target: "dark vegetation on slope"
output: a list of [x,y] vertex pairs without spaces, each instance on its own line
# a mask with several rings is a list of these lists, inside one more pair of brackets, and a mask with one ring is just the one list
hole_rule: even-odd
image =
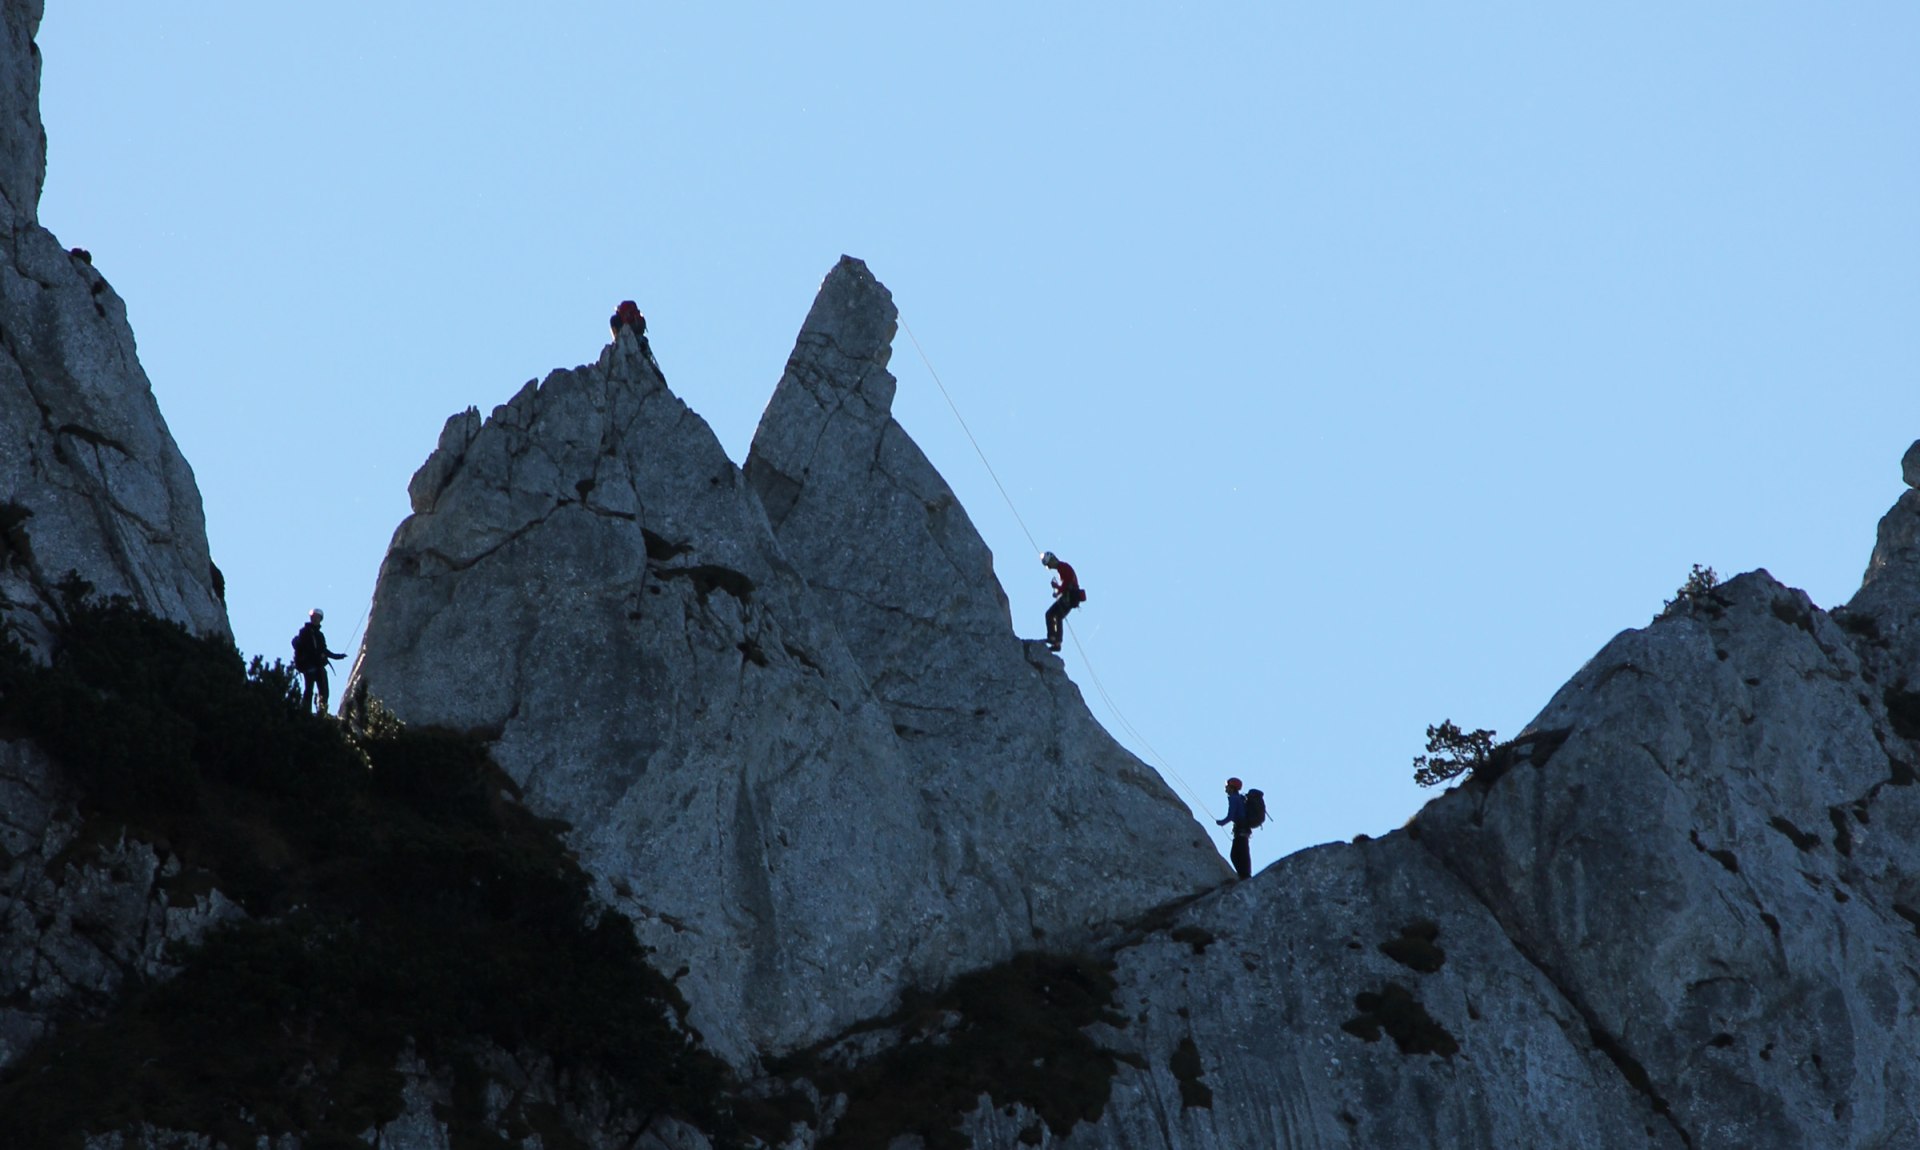
[[[443,1112],[458,1148],[501,1145],[479,1120],[489,1078],[511,1062],[550,1067],[562,1093],[598,1101],[635,1128],[656,1114],[674,1114],[725,1134],[727,1071],[697,1048],[681,1024],[686,1005],[673,984],[648,965],[626,919],[591,902],[588,880],[566,852],[557,824],[535,818],[515,801],[516,789],[473,738],[382,723],[350,735],[340,724],[301,712],[290,673],[156,620],[120,602],[92,603],[78,584],[67,589],[66,620],[51,667],[38,667],[10,640],[0,646],[0,731],[32,737],[63,764],[79,790],[90,842],[114,841],[123,831],[178,859],[184,868],[169,890],[178,900],[215,887],[243,906],[249,916],[172,955],[180,972],[164,982],[131,979],[111,1008],[67,1023],[0,1078],[0,1127],[17,1146],[79,1147],[83,1135],[143,1123],[208,1133],[231,1145],[252,1145],[259,1134],[302,1133],[309,1148],[361,1146],[358,1134],[399,1113],[403,1082],[395,1065],[409,1047],[453,1084],[454,1104]],[[550,1148],[581,1145],[549,1105],[515,1101],[504,1121],[510,1132],[541,1133]]]
[[[826,1096],[845,1092],[849,1103],[830,1136],[821,1143],[824,1150],[883,1150],[897,1135],[918,1134],[929,1150],[966,1150],[970,1143],[957,1127],[985,1093],[1001,1106],[1025,1105],[1059,1138],[1081,1121],[1096,1122],[1105,1108],[1119,1060],[1136,1061],[1103,1047],[1083,1031],[1097,1022],[1124,1027],[1126,1019],[1111,1009],[1116,986],[1110,964],[1084,957],[1026,952],[994,968],[961,976],[937,994],[911,994],[901,1011],[834,1041],[796,1054],[771,1068],[777,1075],[809,1078]],[[846,1053],[863,1048],[863,1038],[894,1039],[892,1046],[851,1066]],[[1030,1144],[1041,1141],[1037,1124],[1021,1135]]]

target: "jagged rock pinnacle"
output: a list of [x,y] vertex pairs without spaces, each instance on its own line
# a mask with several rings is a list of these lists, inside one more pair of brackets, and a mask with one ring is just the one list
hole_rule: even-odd
[[122,301],[89,259],[69,252],[35,221],[46,152],[38,109],[39,53],[32,39],[40,18],[40,4],[11,1],[0,7],[0,617],[37,644],[58,604],[54,585],[74,571],[101,593],[127,595],[143,608],[203,632],[226,633],[227,622],[208,551],[202,507],[193,475],[167,429],[140,365]]
[[1902,475],[1908,488],[1879,522],[1875,545],[1860,589],[1846,606],[1844,619],[1876,642],[1872,657],[1892,686],[1899,690],[1920,689],[1920,441],[1910,447],[1902,459]]
[[1221,881],[1227,875],[1215,849],[1165,783],[1095,724],[1059,661],[1016,637],[990,552],[952,491],[890,413],[896,383],[887,370],[897,314],[889,293],[858,259],[842,258],[824,282],[756,434],[745,468],[787,557],[797,566],[857,660],[905,743],[915,775],[944,809],[958,810],[994,795],[996,839],[1030,848],[984,850],[969,836],[953,836],[945,848],[975,858],[955,898],[1029,903],[1035,933],[1057,937]]
[[0,7],[0,231],[11,232],[35,222],[45,169],[46,141],[39,110],[40,54],[34,39],[44,10],[40,0],[10,0]]
[[[894,385],[884,368],[894,317],[885,290],[855,261],[842,261],[817,300],[764,425],[811,438],[814,480],[798,486],[784,516],[765,508],[703,422],[675,398],[631,336],[623,335],[593,364],[530,383],[483,421],[474,410],[454,416],[409,488],[414,507],[384,561],[358,677],[404,719],[486,731],[536,810],[568,820],[584,860],[669,964],[684,964],[695,1024],[731,1058],[819,1037],[886,1008],[906,984],[928,985],[1210,885],[1223,871],[1204,835],[1155,777],[1099,731],[1058,669],[1023,659],[984,548],[939,478],[886,414]],[[917,517],[888,524],[817,515],[834,482],[874,461],[909,485],[836,494]],[[861,554],[864,576],[812,587],[821,550]],[[796,371],[813,380],[817,400],[849,413],[827,437],[797,395]],[[767,524],[809,533],[797,560]],[[866,616],[841,610],[845,595],[866,594]]]

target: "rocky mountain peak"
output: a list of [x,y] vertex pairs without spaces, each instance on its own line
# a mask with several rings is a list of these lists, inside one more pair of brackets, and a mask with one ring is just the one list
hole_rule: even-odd
[[1880,666],[1898,689],[1920,688],[1920,441],[1909,447],[1902,460],[1902,477],[1908,488],[1878,524],[1876,542],[1860,590],[1847,604],[1842,619],[1878,643]]
[[[735,1060],[820,1037],[887,1008],[906,985],[927,985],[1205,887],[1223,872],[1205,836],[1157,778],[1105,738],[1052,658],[1029,661],[1010,631],[989,555],[941,480],[887,415],[894,383],[884,370],[894,318],[886,289],[850,259],[836,268],[815,304],[761,433],[781,427],[793,394],[791,434],[809,435],[816,404],[845,412],[844,437],[818,440],[782,517],[800,553],[773,532],[761,498],[631,335],[623,332],[594,363],[532,381],[483,420],[476,410],[453,416],[409,487],[414,513],[399,527],[383,567],[356,677],[406,721],[485,731],[535,811],[570,822],[575,848],[669,969],[680,966],[696,1024],[715,1047]],[[870,494],[914,518],[822,521],[815,508],[875,456],[874,437],[887,439],[882,466],[908,479]],[[815,585],[836,574],[816,561],[822,551],[863,555],[861,580]],[[864,585],[877,619],[847,615],[835,604]]]
[[34,39],[44,10],[41,0],[10,0],[0,7],[0,230],[9,231],[35,223],[45,168],[46,142],[39,110],[40,55]]
[[87,253],[65,249],[35,222],[46,148],[38,110],[39,52],[32,39],[40,20],[40,4],[11,0],[0,7],[0,252],[0,616],[36,645],[59,606],[55,586],[71,571],[105,594],[126,595],[151,612],[204,632],[227,632],[224,605],[208,551],[202,507],[191,470],[173,442],[137,356],[124,305]]
[[1016,636],[993,555],[946,482],[890,413],[896,383],[887,370],[897,315],[890,295],[859,261],[844,257],[824,281],[753,440],[744,472],[766,509],[783,554],[796,566],[887,712],[915,775],[944,811],[987,806],[995,844],[1029,843],[1031,850],[955,842],[973,854],[980,893],[956,897],[1031,906],[1037,937],[1117,917],[1225,877],[1217,853],[1158,775],[1111,739],[1095,721],[1057,656]]

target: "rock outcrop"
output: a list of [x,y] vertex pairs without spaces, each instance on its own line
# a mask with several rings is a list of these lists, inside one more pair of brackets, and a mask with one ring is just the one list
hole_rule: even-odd
[[[1546,975],[1517,951],[1486,907],[1415,840],[1400,832],[1382,840],[1320,847],[1286,858],[1241,884],[1198,902],[1160,929],[1120,941],[1113,954],[1119,986],[1114,1007],[1127,1024],[1095,1029],[1099,1041],[1138,1062],[1120,1066],[1102,1119],[1038,1144],[1076,1148],[1207,1148],[1438,1147],[1680,1150],[1685,1144],[1591,1038],[1587,1022]],[[1040,1132],[1023,1108],[981,1107],[967,1122],[972,1146],[1020,1150]]]
[[[1761,570],[1694,594],[1607,644],[1512,743],[1395,834],[1300,852],[1237,885],[1167,788],[1095,725],[1057,658],[1015,636],[990,553],[937,473],[891,416],[893,304],[862,264],[843,259],[816,299],[742,471],[628,334],[589,365],[532,382],[489,416],[457,414],[410,486],[413,508],[388,553],[355,679],[410,721],[484,732],[536,811],[563,820],[603,899],[627,913],[693,1004],[691,1020],[736,1067],[839,1034],[780,1070],[840,1081],[917,1043],[930,1078],[968,1026],[1021,1024],[938,1012],[926,1030],[876,1020],[903,996],[1039,946],[1069,952],[1075,970],[1111,963],[1113,1001],[1090,1004],[1100,1081],[1043,1116],[986,1088],[958,1130],[976,1148],[1428,1146],[1783,1150],[1920,1146],[1920,563],[1920,491],[1908,490],[1883,520],[1861,592],[1830,615]],[[64,252],[35,220],[45,149],[36,107],[38,3],[0,2],[0,613],[31,644],[45,637],[66,571],[202,633],[226,633],[196,492],[141,374],[121,303],[83,254]],[[242,912],[166,847],[89,817],[43,747],[0,731],[0,1070],[68,1018],[97,1016],[129,983],[167,978],[187,942]],[[409,1055],[397,1115],[361,1137],[401,1150],[452,1146],[452,1080]],[[636,1136],[589,1108],[560,1116],[585,1144],[701,1147],[705,1135],[662,1111]],[[213,1132],[155,1128],[136,1115],[83,1141],[97,1150],[220,1144]],[[790,1086],[819,1105],[784,1145],[812,1147],[854,1104],[785,1077],[747,1086],[763,1102]],[[557,1115],[568,1097],[536,1059],[505,1092]],[[1063,1040],[1046,1029],[971,1046],[997,1057]],[[480,1100],[485,1136],[526,1138],[492,1094]],[[1907,486],[1920,487],[1919,443],[1902,460]],[[916,1099],[892,1094],[890,1114],[915,1116]]]
[[[1880,521],[1875,546],[1860,590],[1838,615],[1845,626],[1865,640],[1867,655],[1886,680],[1883,688],[1897,699],[1920,689],[1920,576],[1920,481],[1920,443],[1916,443],[1902,458],[1902,474],[1908,489]],[[1920,734],[1920,712],[1909,716],[1896,703],[1897,716],[1910,738]]]
[[106,1005],[127,979],[159,979],[174,970],[166,949],[198,938],[210,927],[235,916],[239,910],[218,891],[196,886],[184,876],[179,861],[163,848],[90,823],[77,812],[60,770],[33,742],[0,740],[0,1069],[11,1065],[54,1024]]
[[208,551],[201,502],[191,471],[171,438],[138,360],[124,305],[85,253],[67,251],[36,221],[46,146],[38,110],[39,54],[32,38],[40,20],[40,4],[9,0],[0,9],[0,298],[0,618],[37,643],[58,603],[55,583],[74,571],[104,594],[124,594],[151,612],[204,632],[227,632],[225,611]]
[[[1070,942],[1092,925],[1186,895],[1223,877],[1217,856],[1183,805],[1093,725],[1055,661],[1022,659],[985,552],[948,494],[941,510],[972,548],[960,570],[926,568],[926,510],[896,538],[830,541],[825,524],[808,547],[868,547],[902,564],[895,587],[870,587],[868,607],[898,621],[897,633],[863,625],[846,634],[811,583],[770,529],[760,500],[703,422],[672,394],[642,346],[625,333],[594,364],[531,383],[484,421],[473,411],[453,417],[410,487],[414,507],[385,560],[356,677],[406,721],[486,730],[535,811],[568,821],[584,861],[671,969],[681,967],[695,1025],[732,1059],[809,1041],[890,1007],[904,986],[932,984],[1044,941]],[[927,643],[923,676],[976,695],[965,707],[906,712],[915,699],[895,683],[914,643]],[[998,606],[998,616],[968,606],[967,633],[949,644],[915,621],[929,596]],[[876,284],[845,322],[874,332],[892,323]],[[929,494],[946,489],[895,427]],[[845,307],[837,272],[814,312]],[[807,363],[819,325],[811,320],[794,363]]]
[[[757,431],[744,470],[768,515],[783,554],[798,568],[884,707],[914,777],[947,827],[948,873],[966,876],[946,893],[957,917],[985,924],[1014,945],[1027,945],[1120,917],[1227,877],[1212,849],[1182,841],[1192,818],[1155,772],[1117,744],[1092,718],[1060,661],[1039,642],[1016,639],[1006,596],[994,573],[993,556],[946,483],[889,412],[896,384],[887,370],[897,314],[888,292],[860,261],[844,257],[826,278]],[[1046,575],[1033,556],[1029,578]]]
[[[1920,1146],[1920,814],[1909,640],[1920,623],[1911,491],[1887,517],[1861,594],[1835,619],[1761,570],[1682,601],[1647,628],[1625,632],[1600,651],[1496,760],[1385,839],[1304,851],[1112,948],[1129,1025],[1101,1037],[1146,1065],[1120,1070],[1106,1114],[1057,1143],[1068,1147],[1461,1146],[1776,1148]],[[975,1147],[1016,1147],[1032,1116],[983,1107],[969,1121]]]
[[[225,634],[228,627],[209,558],[200,500],[191,472],[170,437],[137,359],[123,304],[85,254],[67,252],[36,220],[47,150],[38,108],[40,3],[8,0],[0,4],[0,627],[38,649],[60,604],[57,584],[71,571],[105,594],[125,594],[147,610],[205,633]],[[232,909],[216,892],[187,893],[171,885],[180,867],[162,848],[120,837],[103,840],[75,809],[60,772],[37,746],[0,730],[0,1068],[10,1064],[51,1022],[107,1000],[129,974],[145,978],[165,971],[165,946],[194,936]]]

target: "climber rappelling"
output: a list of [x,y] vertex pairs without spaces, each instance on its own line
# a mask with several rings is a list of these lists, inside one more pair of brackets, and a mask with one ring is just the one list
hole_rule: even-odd
[[1048,648],[1055,653],[1061,651],[1064,623],[1067,614],[1087,599],[1071,565],[1059,559],[1049,550],[1040,557],[1043,565],[1055,572],[1057,577],[1051,585],[1055,598],[1045,615]]

